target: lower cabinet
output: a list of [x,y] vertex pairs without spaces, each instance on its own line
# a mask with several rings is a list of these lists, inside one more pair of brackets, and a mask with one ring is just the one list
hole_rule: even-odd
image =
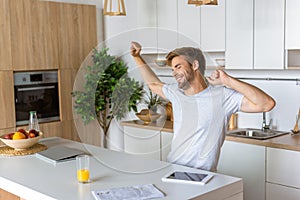
[[125,126],[124,129],[124,152],[127,153],[137,155],[142,157],[155,159],[159,160],[161,159],[160,144],[160,131],[144,129],[132,127],[129,127]]
[[266,185],[266,200],[280,200],[284,199],[291,200],[300,200],[300,172],[299,168],[300,164],[300,152],[281,149],[271,148],[267,148],[267,155],[266,159],[267,164],[266,173],[267,171],[266,180],[267,184]]
[[218,173],[220,173],[232,176],[243,178],[244,200],[265,200],[265,148],[267,147],[261,146],[251,145],[247,144],[229,141],[225,141],[222,147],[218,167]]
[[300,189],[289,187],[282,185],[274,184],[270,183],[266,183],[266,200],[299,200],[300,198]]
[[156,130],[152,130],[140,128],[125,126],[124,127],[124,152],[127,153],[132,154],[146,158],[150,158],[153,159],[166,161],[166,159],[171,147],[172,136],[173,134],[172,133]]
[[173,135],[173,133],[161,131],[161,160],[163,161],[167,161],[167,157],[169,153],[171,150],[171,146]]

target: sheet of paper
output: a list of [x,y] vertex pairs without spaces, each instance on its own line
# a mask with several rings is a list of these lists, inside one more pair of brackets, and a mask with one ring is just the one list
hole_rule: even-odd
[[159,198],[163,198],[165,195],[152,184],[148,184],[146,185],[141,185],[124,187],[108,189],[104,190],[98,190],[92,191],[92,193],[96,200],[112,200],[110,199],[119,200],[143,200]]

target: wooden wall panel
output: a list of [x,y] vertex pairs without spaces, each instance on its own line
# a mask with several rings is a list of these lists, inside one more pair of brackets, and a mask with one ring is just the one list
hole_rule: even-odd
[[14,101],[15,103],[14,96],[13,77],[13,72],[11,71],[0,71],[0,120],[0,129],[5,128],[15,127],[15,106]]
[[11,48],[10,26],[10,17],[9,4],[9,0],[0,0],[0,70],[11,70],[12,68]]
[[97,44],[96,16],[96,7],[89,5],[67,4],[60,4],[59,7],[60,7],[58,20],[59,50],[59,58],[60,62],[59,65],[61,69],[65,69],[69,68],[78,69],[86,57]]
[[62,123],[59,121],[55,122],[45,123],[40,124],[40,130],[44,133],[43,137],[45,138],[46,137],[61,137],[62,135]]
[[50,9],[50,3],[48,2],[33,0],[10,0],[11,20],[12,53],[13,70],[30,70],[53,69],[58,69],[58,49],[57,34],[55,26],[56,26],[56,18],[55,9]]
[[59,90],[60,104],[60,112],[61,120],[69,120],[73,119],[72,99],[71,92],[73,91],[73,87],[74,83],[77,73],[77,69],[62,69],[60,70],[59,71],[59,84],[60,92]]
[[62,136],[60,137],[67,139],[69,139],[75,141],[81,142],[81,139],[77,132],[77,130],[73,120],[64,120],[66,121],[62,121]]

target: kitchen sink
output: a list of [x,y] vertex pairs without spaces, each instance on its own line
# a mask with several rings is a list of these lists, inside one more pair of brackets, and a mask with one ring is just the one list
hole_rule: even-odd
[[239,129],[228,131],[227,134],[229,136],[239,137],[257,139],[262,140],[271,138],[283,135],[290,133],[289,132],[273,130],[269,129],[265,130],[257,129],[251,129],[245,128],[247,129]]

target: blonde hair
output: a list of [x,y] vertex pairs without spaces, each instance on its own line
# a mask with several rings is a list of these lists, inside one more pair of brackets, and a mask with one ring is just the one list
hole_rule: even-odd
[[179,56],[183,56],[191,66],[196,59],[198,61],[199,65],[198,69],[203,76],[204,74],[206,63],[206,61],[204,56],[202,52],[199,48],[187,47],[182,47],[180,48],[174,49],[173,51],[169,52],[167,56],[166,57],[167,61],[167,65],[170,66],[173,58]]

